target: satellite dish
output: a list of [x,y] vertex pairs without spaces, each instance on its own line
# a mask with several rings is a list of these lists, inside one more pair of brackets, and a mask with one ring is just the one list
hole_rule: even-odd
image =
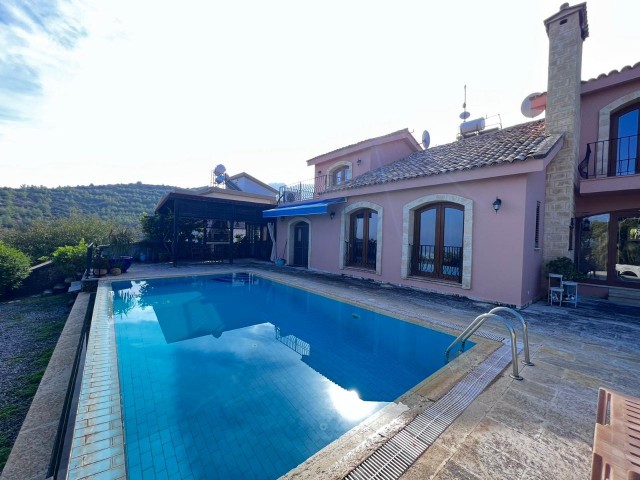
[[546,98],[542,101],[536,101],[533,100],[545,94],[539,92],[535,92],[525,97],[521,105],[521,112],[525,117],[529,118],[533,118],[541,114],[545,110],[546,104]]
[[422,135],[422,142],[424,149],[428,149],[428,148],[430,144],[430,135],[428,131],[426,130],[425,129]]
[[226,171],[226,167],[222,164],[220,164],[215,167],[214,172],[216,176],[224,175]]
[[469,118],[471,114],[469,113],[471,112],[463,111],[459,116],[459,118],[463,120],[463,121]]

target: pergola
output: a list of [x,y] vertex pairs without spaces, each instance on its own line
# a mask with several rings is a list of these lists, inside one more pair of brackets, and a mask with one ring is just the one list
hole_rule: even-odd
[[[225,256],[232,264],[234,256],[234,229],[243,230],[248,238],[248,242],[255,247],[257,243],[272,242],[272,238],[266,233],[269,219],[263,218],[262,212],[274,207],[276,201],[262,196],[247,194],[233,194],[240,197],[244,200],[233,199],[231,194],[225,192],[216,197],[180,192],[170,192],[161,199],[155,210],[156,214],[173,214],[172,261],[176,267],[178,258],[178,236],[180,219],[186,219],[202,220],[205,225],[205,231],[202,246],[214,253],[216,248],[229,253],[217,256],[221,261]],[[265,257],[264,253],[252,256],[260,258]],[[271,250],[269,246],[266,259],[268,259]],[[264,252],[265,248],[260,249]]]

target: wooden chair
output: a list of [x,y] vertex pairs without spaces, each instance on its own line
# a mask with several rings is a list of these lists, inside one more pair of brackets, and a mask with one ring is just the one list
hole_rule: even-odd
[[600,387],[598,397],[592,459],[591,480],[640,480],[640,399],[618,393]]

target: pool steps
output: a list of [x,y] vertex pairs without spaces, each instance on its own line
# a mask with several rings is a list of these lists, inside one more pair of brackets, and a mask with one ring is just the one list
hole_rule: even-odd
[[486,313],[478,316],[474,320],[449,346],[445,352],[445,357],[448,362],[450,351],[455,345],[460,344],[463,352],[465,343],[482,325],[486,320],[495,319],[504,323],[508,330],[511,339],[512,365],[513,370],[510,375],[512,379],[523,380],[519,373],[517,355],[517,342],[515,330],[511,324],[504,318],[495,313],[502,312],[509,313],[521,322],[523,332],[524,354],[525,358],[523,361],[523,365],[534,366],[530,359],[528,336],[528,326],[525,320],[519,313],[512,309],[507,307],[497,307]]

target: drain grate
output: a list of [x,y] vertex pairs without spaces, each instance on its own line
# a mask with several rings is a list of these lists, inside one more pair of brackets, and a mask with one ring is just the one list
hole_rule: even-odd
[[389,480],[398,479],[493,380],[511,361],[511,351],[509,345],[503,345],[484,361],[465,376],[462,380],[440,399],[425,410],[381,447],[368,457],[357,467],[344,478],[348,480]]

